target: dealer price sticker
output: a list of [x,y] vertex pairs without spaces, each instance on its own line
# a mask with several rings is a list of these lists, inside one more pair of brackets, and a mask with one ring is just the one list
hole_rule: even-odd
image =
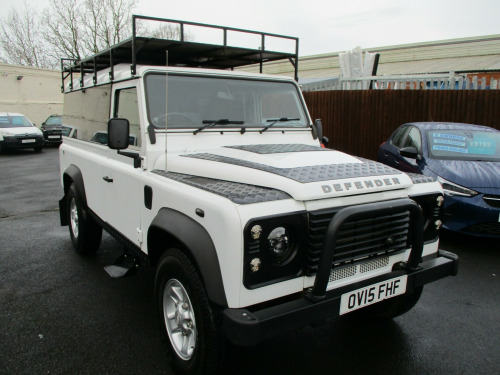
[[373,304],[405,293],[407,284],[407,275],[383,281],[342,295],[341,298],[339,316]]

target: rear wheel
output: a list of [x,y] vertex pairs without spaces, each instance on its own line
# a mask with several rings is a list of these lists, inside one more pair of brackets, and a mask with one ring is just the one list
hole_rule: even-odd
[[208,300],[205,289],[196,269],[191,261],[184,253],[177,249],[170,249],[165,252],[158,265],[155,283],[155,293],[163,331],[165,335],[168,347],[168,354],[170,362],[177,372],[184,374],[215,374],[220,366],[223,349],[219,311]]
[[413,308],[419,300],[423,291],[423,287],[417,287],[413,292],[382,301],[376,304],[372,305],[360,310],[359,313],[363,315],[363,317],[369,317],[375,319],[388,320],[404,314]]
[[100,244],[102,236],[102,228],[88,213],[86,208],[83,204],[74,184],[71,184],[67,194],[68,221],[70,234],[73,245],[79,253],[92,253],[96,251]]

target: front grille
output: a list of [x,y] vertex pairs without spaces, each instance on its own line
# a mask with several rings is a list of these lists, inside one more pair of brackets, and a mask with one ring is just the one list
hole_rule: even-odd
[[496,236],[500,236],[500,222],[489,222],[487,223],[483,223],[475,224],[464,229],[465,232],[476,234],[492,235]]
[[354,276],[358,274],[365,273],[386,267],[389,265],[389,256],[379,257],[375,259],[357,264],[353,264],[349,265],[339,268],[335,268],[331,270],[329,278],[329,282],[332,282],[348,278]]
[[[408,209],[397,213],[377,216],[368,219],[348,220],[340,227],[336,243],[333,265],[339,265],[375,257],[404,251],[408,246],[409,237],[410,215]],[[317,273],[324,237],[329,223],[338,210],[323,210],[319,211],[309,212],[309,245],[306,267],[306,275],[313,275]]]

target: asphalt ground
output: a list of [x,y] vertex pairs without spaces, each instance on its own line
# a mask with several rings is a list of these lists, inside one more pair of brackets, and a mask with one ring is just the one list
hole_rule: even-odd
[[[102,245],[95,256],[79,256],[72,248],[67,227],[59,226],[58,201],[62,196],[58,172],[58,148],[47,148],[39,155],[30,150],[0,154],[0,374],[171,374],[166,358],[153,298],[154,269],[144,268],[136,276],[113,280],[102,270],[120,254],[121,248],[109,235],[104,234]],[[322,324],[303,328],[265,342],[255,348],[231,350],[225,373],[236,374],[455,374],[500,374],[500,241],[472,238],[444,232],[440,247],[458,254],[461,262],[458,276],[447,278],[426,286],[420,302],[408,313],[382,325],[361,321],[348,316],[327,320]]]

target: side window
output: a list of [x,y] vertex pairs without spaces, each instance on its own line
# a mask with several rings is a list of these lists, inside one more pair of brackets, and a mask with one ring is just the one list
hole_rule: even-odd
[[411,128],[405,140],[403,148],[404,147],[415,147],[420,154],[422,141],[421,140],[421,135],[419,129],[415,127],[411,127]]
[[111,100],[110,97],[110,85],[103,85],[67,93],[64,96],[64,105],[63,122],[69,129],[70,134],[74,137],[81,140],[107,144],[107,125],[109,118]]
[[142,140],[141,136],[138,101],[137,92],[137,87],[133,87],[129,88],[116,90],[115,95],[115,106],[114,117],[119,118],[124,118],[128,120],[130,124],[130,133],[129,142],[130,148],[140,149]]

